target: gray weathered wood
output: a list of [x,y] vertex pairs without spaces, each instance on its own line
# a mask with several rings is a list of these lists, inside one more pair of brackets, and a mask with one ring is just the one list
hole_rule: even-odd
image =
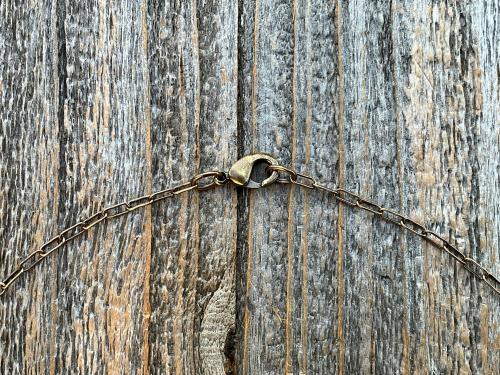
[[[497,1],[457,2],[344,1],[332,2],[299,0],[292,2],[269,1],[243,2],[240,84],[243,96],[245,151],[260,150],[272,152],[301,171],[309,171],[320,180],[348,188],[389,207],[401,209],[452,239],[461,249],[480,260],[498,275],[499,233],[500,222],[499,165],[498,25],[499,9]],[[370,214],[336,206],[334,198],[308,191],[278,187],[248,194],[249,218],[241,217],[241,226],[249,228],[240,242],[245,250],[239,270],[244,280],[236,284],[241,305],[237,365],[242,373],[497,373],[500,369],[498,296],[477,282],[448,256],[388,223],[374,219]]]
[[[7,274],[26,255],[63,228],[107,205],[177,184],[202,170],[227,169],[239,156],[252,151],[272,152],[284,164],[308,173],[330,186],[342,186],[426,223],[499,275],[500,206],[499,35],[500,7],[497,0],[463,1],[270,1],[80,1],[47,0],[22,4],[0,2],[0,278]],[[0,374],[75,374],[317,374],[394,373],[495,374],[500,372],[500,299],[441,251],[365,212],[342,206],[327,194],[287,185],[274,185],[256,192],[226,187],[200,194],[194,191],[98,226],[23,277],[0,300]]]
[[[2,271],[10,270],[19,259],[61,229],[100,207],[182,182],[201,169],[227,166],[236,156],[237,9],[235,4],[204,5],[194,2],[66,2],[56,1],[25,6],[1,5],[2,70],[2,231]],[[76,241],[20,282],[2,303],[1,373],[187,373],[222,373],[226,360],[222,349],[234,322],[234,233],[236,226],[236,191],[225,189],[203,197],[193,192],[92,230],[85,240]]]

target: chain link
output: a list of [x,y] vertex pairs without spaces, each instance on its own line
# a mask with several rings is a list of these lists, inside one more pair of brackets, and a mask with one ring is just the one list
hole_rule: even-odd
[[82,235],[101,222],[130,213],[140,208],[194,189],[199,191],[203,191],[226,184],[229,180],[225,172],[217,171],[210,171],[196,175],[188,182],[150,194],[119,203],[101,210],[93,214],[89,217],[67,228],[46,242],[38,249],[34,251],[18,264],[14,271],[5,278],[0,284],[0,296],[4,294],[9,287],[24,273],[30,270],[51,254],[58,250],[64,245],[70,241]]
[[333,189],[318,183],[313,177],[301,174],[289,168],[282,166],[271,166],[266,167],[270,171],[282,172],[286,176],[278,177],[277,182],[286,184],[289,183],[307,187],[309,189],[318,189],[333,194],[334,198],[340,202],[352,207],[358,207],[373,214],[378,216],[387,221],[395,224],[417,235],[450,255],[468,271],[491,288],[495,292],[500,295],[500,281],[489,271],[475,260],[467,256],[449,241],[444,238],[439,234],[427,228],[422,224],[398,212],[380,205],[364,198],[355,193],[342,188],[337,188]]
[[[422,238],[451,256],[473,275],[490,287],[498,294],[500,294],[500,281],[490,272],[475,260],[467,256],[439,234],[429,229],[422,224],[398,212],[375,203],[343,188],[337,188],[333,189],[319,183],[312,177],[298,172],[290,168],[280,165],[269,165],[267,169],[268,173],[277,173],[276,182],[284,184],[293,184],[310,189],[318,189],[332,194],[336,200],[349,206],[360,208],[377,216],[387,221],[395,224]],[[188,182],[150,194],[119,203],[101,210],[65,229],[57,235],[46,242],[38,249],[29,254],[0,284],[0,296],[24,273],[30,270],[47,257],[70,241],[82,235],[101,222],[130,213],[140,208],[194,189],[204,191],[227,183],[231,180],[226,173],[219,171],[208,171],[196,175]]]

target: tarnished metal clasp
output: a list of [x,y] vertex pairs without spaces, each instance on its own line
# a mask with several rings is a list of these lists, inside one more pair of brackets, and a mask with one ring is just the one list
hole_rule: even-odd
[[235,163],[228,172],[229,178],[234,184],[248,188],[260,188],[271,184],[278,179],[278,172],[273,171],[268,176],[268,177],[259,182],[251,179],[252,171],[256,163],[263,162],[275,166],[280,165],[272,155],[264,153],[255,153],[244,156]]

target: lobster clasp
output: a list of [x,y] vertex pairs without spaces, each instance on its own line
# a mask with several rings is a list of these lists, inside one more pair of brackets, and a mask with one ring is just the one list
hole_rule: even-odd
[[266,178],[259,182],[251,179],[252,171],[256,163],[263,162],[269,165],[279,165],[276,159],[269,154],[263,153],[253,153],[245,156],[238,160],[230,169],[228,174],[231,181],[236,185],[248,188],[260,188],[271,184],[278,179],[278,172],[274,171]]

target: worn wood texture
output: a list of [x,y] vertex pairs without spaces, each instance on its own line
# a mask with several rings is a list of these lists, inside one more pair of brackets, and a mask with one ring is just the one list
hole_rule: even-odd
[[[500,143],[499,42],[500,6],[497,0],[461,1],[330,1],[310,0],[136,1],[46,0],[22,2],[0,1],[0,277],[9,273],[24,256],[62,229],[106,205],[174,185],[205,169],[227,169],[237,157],[252,151],[272,152],[285,164],[311,174],[330,186],[343,186],[428,224],[500,276]],[[342,207],[330,195],[286,185],[276,185],[255,192],[226,187],[201,194],[191,192],[97,227],[20,279],[0,301],[0,374],[350,374],[363,373],[496,374],[500,372],[500,299],[448,257],[414,236],[358,210]]]

